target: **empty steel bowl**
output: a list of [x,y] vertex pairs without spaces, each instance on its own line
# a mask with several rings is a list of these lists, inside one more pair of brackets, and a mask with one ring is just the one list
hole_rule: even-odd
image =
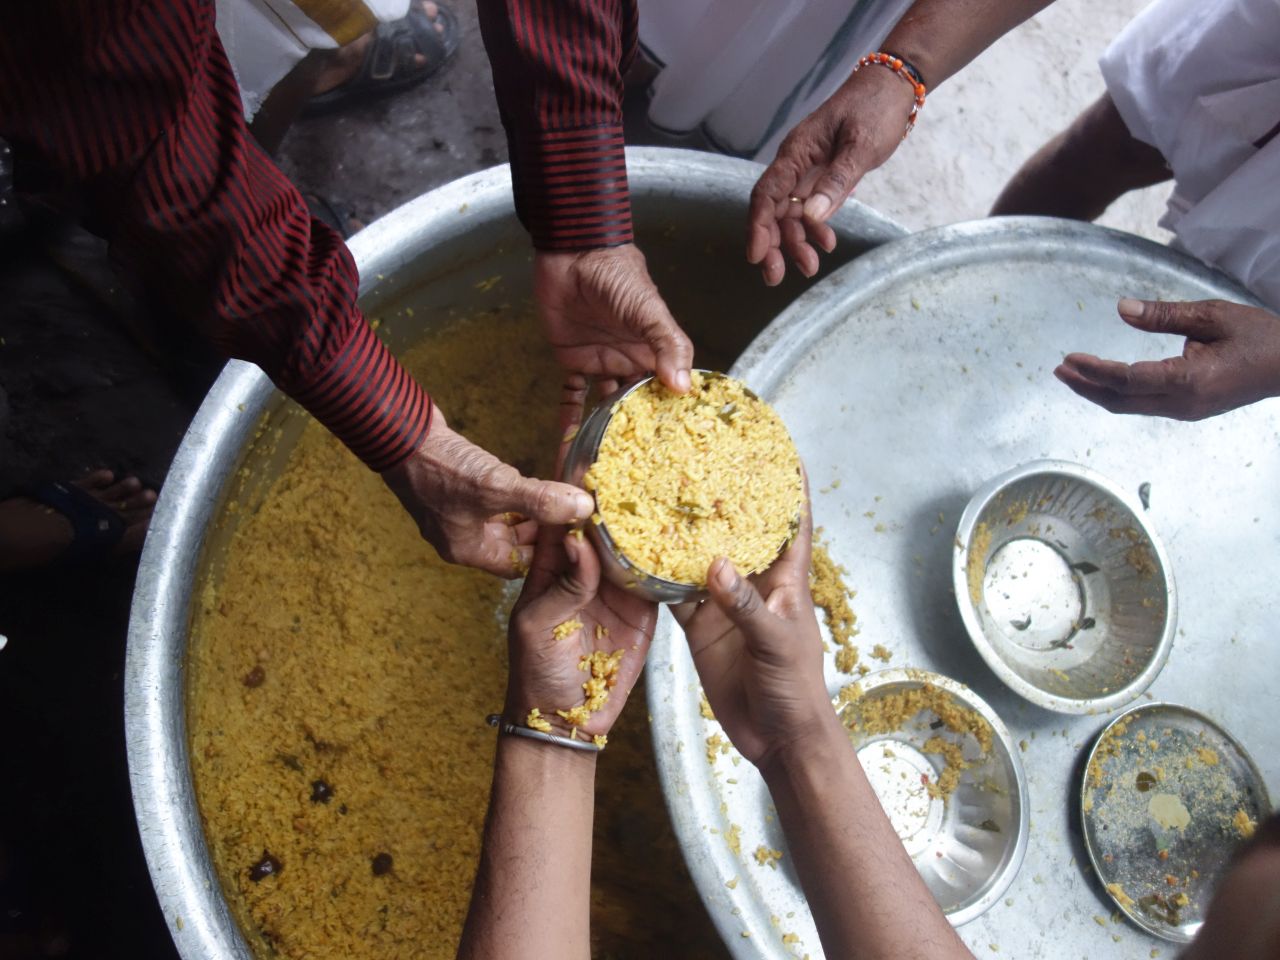
[[960,521],[953,561],[954,588],[964,625],[978,651],[1001,680],[1022,696],[1044,708],[1069,713],[1109,712],[1134,700],[1154,681],[1168,657],[1176,624],[1176,594],[1166,552],[1145,519],[1143,508],[1104,477],[1080,465],[1058,461],[1030,462],[990,481],[972,498]]
[[[868,779],[926,885],[953,925],[958,926],[982,914],[1002,896],[1020,869],[1028,843],[1029,815],[1026,780],[1019,753],[1007,728],[990,706],[967,687],[943,675],[921,670],[896,668],[871,673],[860,681],[861,695],[840,710]],[[981,717],[991,729],[991,746],[984,753],[973,735],[951,732],[928,708],[907,719],[894,731],[870,734],[851,724],[870,703],[930,683],[954,703]],[[935,797],[926,784],[937,784],[948,761],[939,752],[938,738],[961,749],[965,765],[950,795]]]

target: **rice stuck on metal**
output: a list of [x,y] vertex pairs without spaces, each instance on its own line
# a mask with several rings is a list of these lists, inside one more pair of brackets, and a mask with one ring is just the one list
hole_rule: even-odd
[[583,481],[595,495],[599,521],[620,553],[636,567],[653,576],[670,581],[704,586],[708,567],[715,558],[726,555],[743,574],[759,573],[774,561],[795,530],[804,497],[800,458],[786,429],[776,413],[738,381],[723,375],[694,372],[690,392],[679,396],[653,379],[629,394],[617,406],[602,439],[596,459]]

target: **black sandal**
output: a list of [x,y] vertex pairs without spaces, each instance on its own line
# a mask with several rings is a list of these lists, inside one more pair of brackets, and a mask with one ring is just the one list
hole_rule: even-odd
[[128,526],[119,513],[84,490],[72,484],[53,481],[48,481],[21,488],[16,496],[28,498],[44,505],[64,516],[72,525],[72,540],[52,563],[62,566],[98,561],[108,557],[123,538]]
[[[405,18],[389,23],[379,23],[375,29],[373,39],[357,74],[344,84],[311,98],[304,108],[303,115],[309,117],[321,115],[404,90],[435,74],[456,51],[459,45],[459,26],[456,16],[447,6],[437,3],[437,16],[433,21],[416,3]],[[425,57],[422,65],[415,63],[416,54]],[[443,31],[436,31],[436,23],[443,24]]]

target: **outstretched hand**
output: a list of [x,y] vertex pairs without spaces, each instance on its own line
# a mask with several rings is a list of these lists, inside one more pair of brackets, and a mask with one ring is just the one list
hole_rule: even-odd
[[417,523],[422,534],[446,561],[473,567],[510,579],[518,576],[531,564],[538,524],[565,524],[583,521],[594,511],[594,501],[586,492],[567,484],[524,477],[515,469],[450,429],[440,409],[434,411],[430,432],[417,451],[405,461],[381,475]]
[[834,715],[823,680],[822,644],[809,587],[812,524],[807,501],[800,531],[785,553],[765,572],[750,579],[742,577],[724,557],[713,562],[708,575],[709,600],[673,606],[673,614],[686,632],[693,659],[712,710],[740,754],[761,767],[774,755],[829,723]]
[[818,271],[819,255],[815,247],[830,253],[837,238],[826,222],[845,201],[865,174],[885,163],[900,142],[914,101],[914,88],[890,70],[869,68],[856,71],[833,95],[793,129],[782,142],[775,158],[752,190],[747,243],[747,260],[760,266],[765,284],[775,286],[785,277],[785,259],[790,259],[804,276],[811,277]]
[[[504,715],[512,722],[524,724],[535,707],[559,734],[567,734],[575,727],[588,737],[607,734],[621,711],[641,672],[652,637],[657,615],[656,605],[601,578],[600,561],[593,547],[580,536],[561,528],[542,528],[532,566],[509,625],[510,674]],[[608,698],[581,723],[559,716],[556,710],[570,711],[584,702],[583,683],[593,676],[590,668],[582,669],[583,659],[598,653],[608,655],[622,652],[608,683]]]
[[1280,393],[1280,318],[1264,309],[1218,300],[1187,302],[1141,301],[1126,298],[1119,301],[1118,310],[1124,322],[1143,331],[1186,336],[1182,356],[1130,364],[1078,353],[1069,354],[1054,371],[1056,377],[1080,395],[1114,413],[1158,415],[1183,420],[1204,419]]
[[634,378],[654,372],[665,386],[682,394],[690,387],[693,350],[690,340],[676,322],[648,272],[644,256],[634,244],[576,252],[538,252],[535,256],[534,294],[543,328],[561,366],[567,371],[602,380],[602,391],[611,393],[618,380]]

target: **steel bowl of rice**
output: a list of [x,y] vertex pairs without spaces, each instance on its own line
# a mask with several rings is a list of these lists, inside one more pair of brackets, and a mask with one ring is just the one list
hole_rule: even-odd
[[611,395],[588,415],[571,442],[565,461],[565,480],[586,488],[596,499],[596,512],[585,528],[602,558],[607,578],[656,602],[675,603],[705,596],[707,569],[716,558],[726,556],[743,575],[757,574],[768,568],[795,535],[804,502],[804,481],[799,455],[784,424],[773,409],[739,381],[717,372],[695,369],[690,390],[681,396],[650,377]]

